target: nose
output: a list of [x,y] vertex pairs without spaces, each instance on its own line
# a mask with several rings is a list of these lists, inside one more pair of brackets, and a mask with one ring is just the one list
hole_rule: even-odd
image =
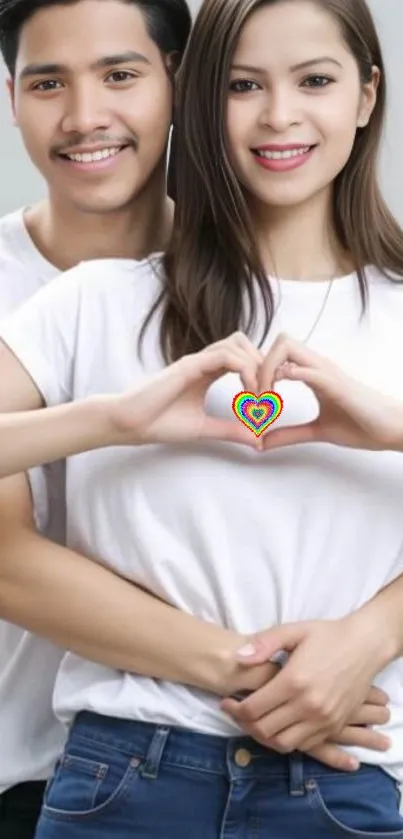
[[275,90],[273,88],[268,94],[266,104],[260,115],[260,122],[263,127],[268,127],[277,133],[285,133],[290,126],[299,124],[302,120],[292,91],[280,87]]
[[66,103],[61,126],[64,133],[75,133],[83,136],[88,135],[98,130],[105,130],[109,128],[111,120],[110,115],[107,110],[103,91],[97,86],[85,82],[70,89],[68,97],[66,97]]

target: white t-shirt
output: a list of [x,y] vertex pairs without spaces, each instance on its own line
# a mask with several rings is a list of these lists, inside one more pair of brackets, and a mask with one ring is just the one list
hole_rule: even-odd
[[[192,615],[248,634],[279,623],[309,619],[337,618],[355,610],[403,572],[403,460],[401,454],[363,452],[323,445],[305,445],[262,454],[234,444],[212,442],[195,445],[130,447],[99,450],[70,458],[67,465],[67,544]],[[108,260],[82,264],[24,305],[2,331],[2,336],[32,376],[48,405],[103,392],[120,392],[137,384],[163,366],[158,340],[158,316],[146,332],[141,362],[137,353],[138,332],[158,290],[160,263],[157,257],[143,262]],[[115,671],[67,653],[60,668],[55,691],[55,711],[67,724],[80,709],[122,718],[171,724],[218,735],[240,734],[238,729],[220,710],[218,698],[189,687]],[[361,305],[356,276],[348,276],[335,281],[325,310],[309,344],[367,383],[403,399],[403,284],[393,284],[369,268],[370,302],[367,314],[360,321]],[[327,288],[321,283],[280,282],[281,303],[266,345],[267,349],[281,329],[302,340],[307,336],[322,307]],[[365,762],[383,765],[389,772],[403,778],[403,660],[387,667],[376,681],[390,694],[392,717],[384,729],[394,742],[388,754],[353,750]],[[303,422],[315,416],[316,400],[304,385],[287,381],[279,386],[286,407],[278,423]],[[230,373],[212,386],[207,397],[208,411],[230,418],[233,397],[242,387],[239,377]]]
[[[0,793],[19,782],[47,779],[62,748],[66,730],[56,718],[52,710],[52,695],[56,675],[63,653],[51,644],[11,624],[0,620]],[[26,229],[22,209],[0,218],[0,322],[55,276],[58,272],[37,250]],[[64,521],[65,511],[63,465],[56,464],[44,469],[32,470],[29,474],[38,527],[48,536],[62,541],[64,537]]]

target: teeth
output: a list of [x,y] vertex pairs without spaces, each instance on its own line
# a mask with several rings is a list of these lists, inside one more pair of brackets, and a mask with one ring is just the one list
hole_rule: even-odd
[[288,150],[283,152],[279,151],[257,151],[257,156],[265,158],[271,160],[284,160],[289,159],[300,156],[309,152],[310,146],[302,147],[299,149],[292,150]]
[[100,150],[93,153],[73,154],[67,154],[67,157],[71,160],[75,162],[84,163],[96,162],[107,158],[115,156],[122,149],[114,147],[116,148],[112,148]]

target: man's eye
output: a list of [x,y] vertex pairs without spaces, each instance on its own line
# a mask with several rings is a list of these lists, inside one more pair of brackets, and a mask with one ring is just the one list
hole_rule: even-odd
[[47,80],[40,82],[36,83],[33,87],[34,90],[45,91],[49,91],[58,89],[61,85],[60,81],[54,80]]

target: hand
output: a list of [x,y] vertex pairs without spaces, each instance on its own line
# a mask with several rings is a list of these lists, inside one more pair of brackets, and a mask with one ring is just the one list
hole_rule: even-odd
[[[341,746],[356,747],[384,752],[389,748],[390,742],[388,738],[374,730],[370,726],[386,724],[390,718],[390,713],[387,705],[389,700],[384,692],[376,688],[371,688],[366,700],[358,711],[351,718],[346,726],[331,740],[327,740],[313,748],[307,750],[302,748],[298,749],[320,762],[340,771],[356,771],[360,766],[359,761],[341,748]],[[281,753],[289,753],[295,749],[286,747],[282,740],[282,734],[267,741],[265,737],[261,739],[254,726],[236,719],[244,732],[268,748]]]
[[264,450],[303,443],[326,442],[342,446],[374,450],[392,450],[403,451],[403,405],[354,380],[345,374],[335,365],[299,343],[281,335],[274,343],[263,364],[259,376],[266,390],[275,389],[275,383],[285,379],[299,381],[310,387],[319,402],[319,415],[314,421],[300,426],[277,428],[267,431],[262,443]]
[[371,688],[366,701],[343,729],[330,741],[326,741],[322,744],[306,752],[311,757],[339,771],[356,771],[360,766],[358,759],[345,752],[340,746],[356,747],[383,752],[387,751],[390,746],[389,738],[372,729],[371,726],[386,724],[390,718],[390,713],[387,705],[389,697],[377,688]]
[[290,652],[289,660],[279,674],[270,682],[240,703],[226,698],[221,707],[256,740],[279,751],[291,752],[296,749],[308,752],[326,741],[335,741],[348,723],[356,725],[374,678],[386,665],[383,637],[375,623],[368,621],[364,611],[333,621],[315,621],[284,625],[254,636],[239,658],[248,667],[270,660],[276,651],[281,649]]
[[205,412],[204,402],[207,390],[215,380],[230,372],[240,374],[245,390],[253,390],[257,388],[259,370],[263,357],[243,334],[238,332],[227,339],[219,342],[198,353],[184,357],[166,368],[163,372],[149,378],[135,391],[116,397],[110,400],[112,424],[120,444],[181,443],[211,439],[243,444],[257,448],[258,443],[251,433],[234,418],[226,420],[210,416]]

